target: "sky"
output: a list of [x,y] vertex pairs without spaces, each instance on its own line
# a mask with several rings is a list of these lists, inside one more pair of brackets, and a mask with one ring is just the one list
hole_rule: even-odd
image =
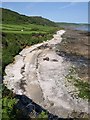
[[77,23],[88,23],[88,2],[3,2],[2,5],[3,8],[5,8],[18,12],[18,13],[30,16],[41,16],[45,18],[49,19],[56,22],[62,22]]

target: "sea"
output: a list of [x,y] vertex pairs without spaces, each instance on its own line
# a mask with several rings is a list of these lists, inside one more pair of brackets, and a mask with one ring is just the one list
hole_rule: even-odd
[[90,32],[90,25],[79,25],[77,26],[73,29],[78,30]]
[[90,23],[89,25],[87,24],[72,24],[70,25],[65,26],[63,27],[67,29],[70,28],[68,29],[78,30],[90,32]]

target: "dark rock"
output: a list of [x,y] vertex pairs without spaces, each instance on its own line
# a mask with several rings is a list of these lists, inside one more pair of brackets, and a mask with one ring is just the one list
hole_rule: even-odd
[[50,113],[39,105],[32,101],[31,99],[24,95],[16,95],[15,98],[19,99],[18,103],[15,105],[15,109],[17,109],[21,110],[25,118],[26,116],[27,118],[30,117],[34,110],[35,116],[38,116],[41,112],[45,112],[48,116],[48,120],[63,120],[63,118],[59,118],[59,117]]
[[58,60],[56,59],[52,59],[53,62],[58,62]]
[[49,57],[45,57],[45,58],[42,59],[48,61],[49,61]]

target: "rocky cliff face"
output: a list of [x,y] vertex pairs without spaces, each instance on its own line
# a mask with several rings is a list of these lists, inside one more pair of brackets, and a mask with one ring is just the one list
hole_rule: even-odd
[[[58,115],[58,116],[67,117],[73,112],[71,111],[82,112],[80,111],[88,113],[88,101],[80,98],[76,98],[74,95],[74,91],[77,91],[77,87],[76,89],[75,86],[71,86],[67,84],[69,83],[65,80],[65,76],[68,74],[69,70],[69,69],[72,65],[70,61],[66,61],[64,58],[64,57],[58,55],[55,51],[55,46],[60,43],[62,39],[61,37],[64,33],[66,31],[62,30],[60,31],[58,31],[57,34],[54,35],[52,40],[26,48],[22,50],[19,54],[20,55],[15,56],[15,61],[11,64],[7,65],[5,70],[6,76],[4,76],[4,84],[15,93],[19,95],[25,95],[30,98],[35,102],[37,103],[52,113]],[[73,94],[74,97],[73,98],[71,94]]]

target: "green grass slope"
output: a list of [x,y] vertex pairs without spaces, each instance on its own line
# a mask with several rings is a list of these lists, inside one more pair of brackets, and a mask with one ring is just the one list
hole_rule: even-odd
[[[2,27],[2,45],[3,49],[2,56],[2,62],[3,60],[2,65],[4,71],[5,66],[11,62],[13,61],[13,57],[17,54],[24,48],[27,46],[29,46],[45,41],[50,39],[54,36],[51,36],[59,29],[56,27],[51,27],[39,25],[32,24],[24,25],[15,25],[7,24],[3,24]],[[20,30],[24,29],[23,30],[23,31]]]
[[[19,14],[10,10],[8,10],[4,9],[0,9],[0,13],[2,11],[2,24],[0,24],[0,35],[1,33],[0,38],[2,35],[2,62],[3,74],[4,76],[4,72],[5,66],[14,61],[14,56],[18,54],[21,50],[27,46],[30,46],[50,39],[54,36],[51,36],[59,29],[54,22],[52,22],[49,20],[45,19],[41,17],[29,17],[22,15]],[[13,95],[7,88],[3,86],[1,92],[3,93],[1,101],[2,101],[3,110],[2,111],[2,119],[6,118],[8,120],[15,119],[15,120],[22,116],[23,114],[20,112],[22,111],[17,112],[13,112],[14,109],[13,108],[16,103],[16,101],[17,100],[13,99]],[[38,115],[42,118],[44,116],[41,116],[44,114]],[[25,118],[22,119],[25,120]],[[9,92],[10,94],[7,93]],[[18,109],[16,110],[18,111]],[[2,91],[3,90],[5,91]],[[6,104],[7,103],[9,104]]]
[[55,26],[57,25],[53,22],[52,22],[49,20],[39,17],[28,17],[12,11],[10,10],[5,9],[0,9],[1,10],[2,10],[2,24],[0,24],[0,28],[2,28],[2,30],[0,30],[2,33],[2,49],[3,47],[2,56],[2,62],[3,60],[2,64],[3,72],[5,67],[5,66],[12,62],[13,62],[13,60],[14,56],[20,52],[21,50],[27,46],[30,46],[47,40],[51,39],[53,37],[52,35],[59,29],[61,29]]
[[12,11],[8,9],[0,8],[0,11],[2,11],[2,22],[5,24],[31,24],[29,23],[34,24],[42,25],[46,26],[44,25],[51,26],[57,26],[57,24],[45,18],[44,18],[37,16],[32,16],[34,17],[30,16],[32,17],[28,16],[22,15],[16,12]]

